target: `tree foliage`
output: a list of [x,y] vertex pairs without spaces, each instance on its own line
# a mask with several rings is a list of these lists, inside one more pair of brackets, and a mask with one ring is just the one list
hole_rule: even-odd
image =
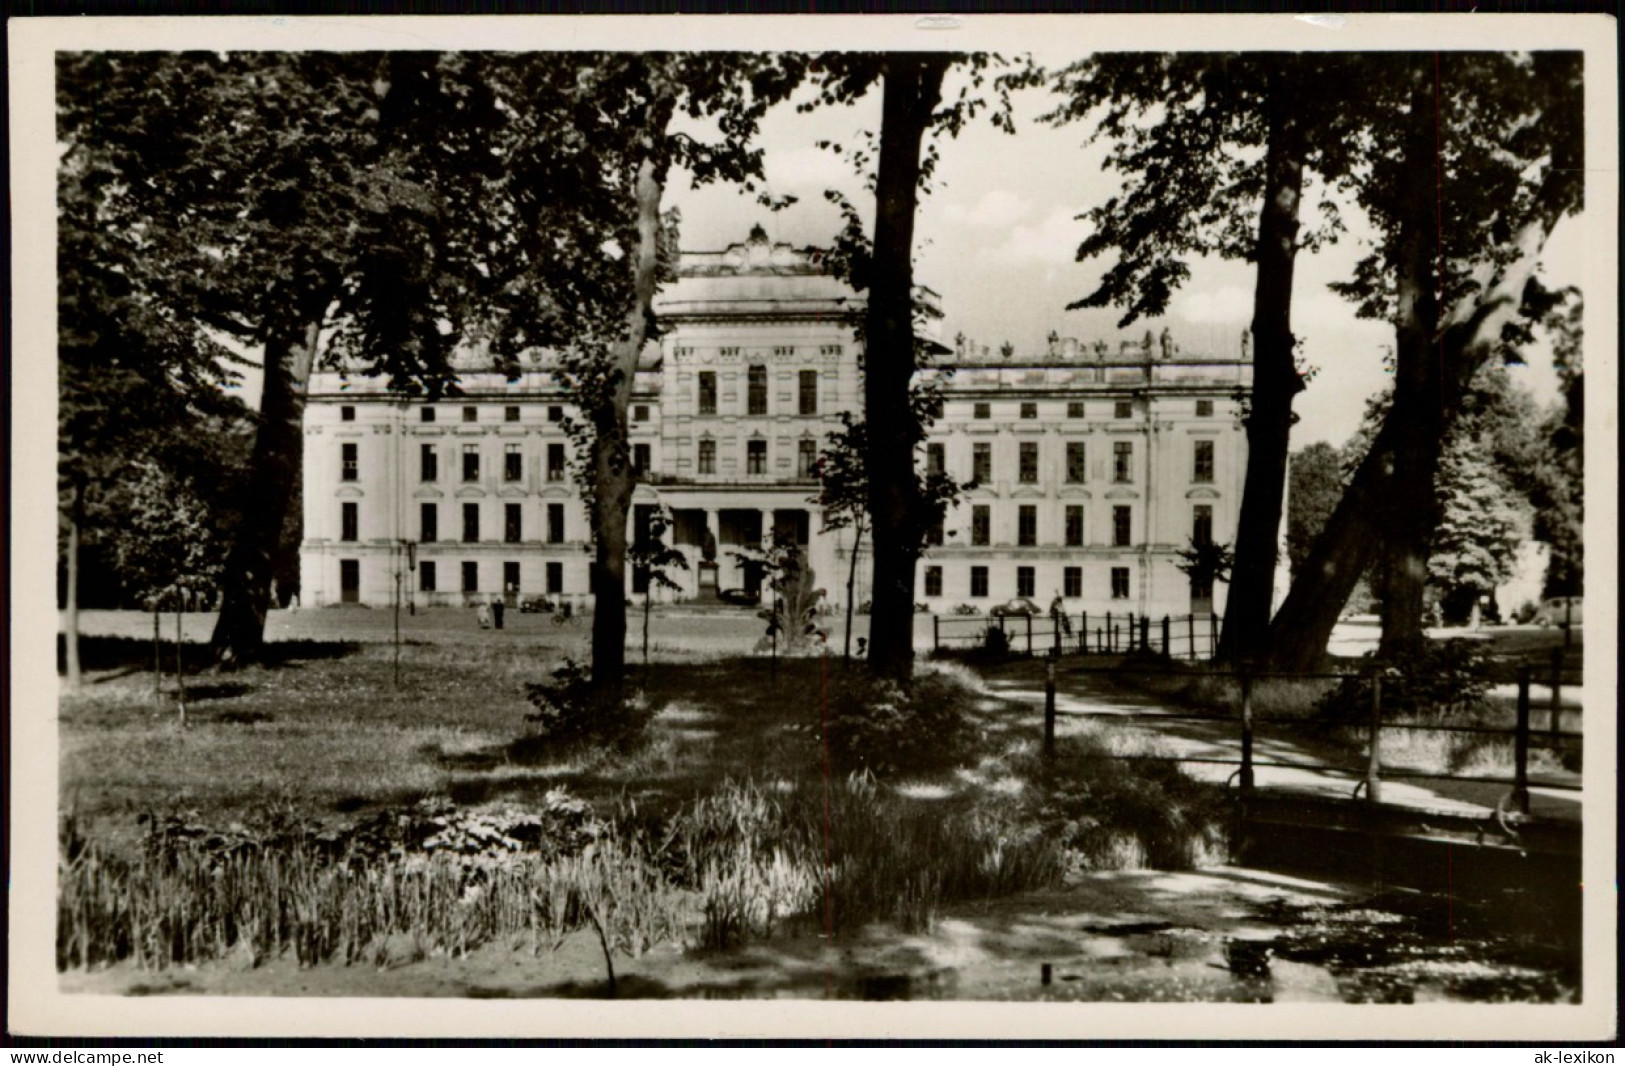
[[1286,542],[1290,567],[1295,575],[1302,567],[1313,544],[1336,506],[1344,485],[1344,460],[1339,450],[1324,442],[1316,442],[1295,453],[1291,460],[1288,493]]

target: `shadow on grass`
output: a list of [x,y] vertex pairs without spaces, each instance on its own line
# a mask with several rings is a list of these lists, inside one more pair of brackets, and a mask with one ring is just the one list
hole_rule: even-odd
[[[81,636],[79,643],[80,660],[83,669],[97,671],[123,671],[122,676],[151,669],[154,659],[153,642],[149,639],[127,637]],[[358,642],[341,641],[298,640],[269,642],[264,645],[260,663],[268,668],[292,665],[300,661],[338,659],[354,654],[362,647]],[[212,648],[206,643],[184,642],[181,646],[181,660],[187,672],[193,673],[212,668],[215,664]],[[166,673],[174,670],[177,647],[172,639],[161,639],[159,645],[160,660]],[[66,674],[66,645],[64,635],[59,633],[56,640],[56,663],[59,676]]]

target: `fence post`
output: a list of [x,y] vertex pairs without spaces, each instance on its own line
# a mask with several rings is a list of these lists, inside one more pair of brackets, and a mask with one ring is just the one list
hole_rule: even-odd
[[1140,629],[1139,642],[1142,652],[1149,650],[1149,625],[1150,621],[1149,616],[1142,615],[1140,619]]
[[933,648],[934,652],[940,652],[940,616],[933,614]]
[[1088,655],[1088,619],[1087,610],[1080,612],[1079,637],[1080,643],[1080,652],[1084,655]]
[[1218,614],[1209,612],[1209,634],[1210,638],[1209,653],[1209,659],[1216,657],[1218,638]]
[[1111,611],[1106,612],[1105,626],[1106,644],[1102,646],[1104,651],[1111,652],[1115,652],[1115,632]]
[[1161,621],[1161,646],[1162,654],[1166,657],[1171,657],[1170,636],[1170,618],[1166,613]]
[[1561,711],[1561,696],[1562,674],[1564,659],[1564,650],[1561,646],[1552,648],[1551,657],[1551,685],[1549,730],[1554,739],[1560,731]]
[[1242,663],[1240,668],[1241,756],[1240,787],[1244,798],[1250,795],[1254,787],[1253,744],[1252,679],[1246,663]]
[[1046,759],[1054,757],[1055,751],[1056,697],[1056,665],[1057,655],[1051,654],[1046,661],[1045,682],[1044,726],[1043,752]]
[[1025,620],[1027,652],[1028,657],[1031,657],[1033,653],[1033,630],[1032,632],[1033,620],[1032,615],[1029,613],[1024,616]]
[[1531,668],[1525,664],[1518,669],[1517,720],[1515,738],[1515,777],[1512,798],[1513,803],[1519,813],[1527,815],[1531,806],[1528,785],[1528,759],[1529,737]]
[[1381,802],[1381,784],[1380,779],[1381,759],[1380,752],[1382,697],[1382,679],[1380,675],[1373,677],[1370,707],[1369,738],[1368,743],[1369,752],[1366,779],[1366,796],[1368,804],[1374,805]]
[[1188,657],[1191,661],[1195,661],[1196,657],[1195,626],[1195,619],[1194,612],[1188,616],[1188,635],[1189,639],[1188,652]]

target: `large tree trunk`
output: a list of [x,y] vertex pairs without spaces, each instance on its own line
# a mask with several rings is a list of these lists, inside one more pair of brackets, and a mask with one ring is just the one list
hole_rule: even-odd
[[914,349],[912,246],[923,136],[939,99],[942,80],[950,58],[933,54],[898,54],[887,57],[883,85],[881,141],[876,190],[876,212],[871,291],[865,319],[865,388],[866,454],[873,568],[868,667],[874,676],[908,679],[913,666],[914,576],[920,550],[919,483],[914,454],[920,431],[910,405],[909,388],[916,364]]
[[76,481],[72,487],[66,549],[66,582],[63,626],[64,632],[66,681],[69,688],[78,688],[82,682],[78,609],[78,590],[80,539],[83,509],[83,487]]
[[596,565],[593,570],[592,686],[600,698],[616,703],[623,693],[625,668],[627,519],[636,478],[630,459],[627,418],[639,357],[644,344],[657,281],[659,227],[663,182],[656,160],[649,154],[639,165],[636,187],[638,243],[631,256],[635,300],[627,315],[625,337],[613,348],[608,380],[590,414],[595,432],[593,464],[593,517]]
[[[1320,663],[1337,617],[1371,558],[1385,516],[1380,502],[1391,489],[1395,442],[1401,432],[1393,408],[1317,541],[1270,628],[1268,667],[1288,672],[1312,670]],[[1555,167],[1512,243],[1514,254],[1502,260],[1487,259],[1475,273],[1472,289],[1479,297],[1459,303],[1443,321],[1437,352],[1443,371],[1441,409],[1454,410],[1474,373],[1493,350],[1507,321],[1517,312],[1526,285],[1536,269],[1544,244],[1558,220],[1576,206],[1579,175]]]
[[1381,547],[1383,566],[1381,658],[1395,658],[1419,651],[1424,641],[1424,608],[1431,540],[1438,521],[1435,481],[1448,420],[1443,389],[1442,353],[1436,349],[1439,310],[1436,264],[1440,251],[1440,183],[1444,179],[1438,144],[1436,74],[1430,62],[1415,69],[1404,151],[1407,172],[1413,175],[1397,226],[1395,387],[1389,420],[1397,426],[1390,486],[1384,495]]
[[303,436],[302,420],[309,380],[319,338],[320,316],[316,314],[305,325],[300,336],[279,332],[267,340],[258,426],[238,523],[221,579],[222,605],[211,640],[215,659],[224,666],[254,661],[262,651],[273,563],[302,456]]
[[1290,318],[1304,161],[1303,132],[1295,111],[1298,82],[1290,68],[1272,74],[1263,202],[1259,219],[1253,320],[1253,388],[1247,424],[1248,456],[1234,560],[1218,657],[1229,662],[1249,661],[1259,657],[1268,629],[1273,602],[1294,396],[1304,387],[1296,368]]

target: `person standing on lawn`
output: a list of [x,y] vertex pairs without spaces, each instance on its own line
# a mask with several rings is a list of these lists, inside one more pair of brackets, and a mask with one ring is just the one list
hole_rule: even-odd
[[490,629],[492,622],[492,618],[490,606],[486,602],[481,602],[476,605],[476,617],[480,629]]
[[503,629],[503,622],[505,607],[505,601],[500,597],[494,597],[490,606],[494,629],[498,630]]

